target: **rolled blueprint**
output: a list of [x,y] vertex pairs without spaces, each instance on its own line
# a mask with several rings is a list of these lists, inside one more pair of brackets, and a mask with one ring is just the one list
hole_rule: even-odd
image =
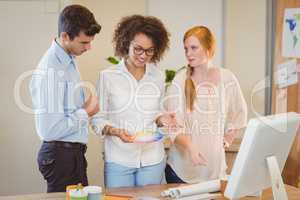
[[218,180],[213,180],[199,183],[186,186],[177,187],[173,188],[169,188],[168,190],[163,191],[161,195],[165,197],[168,196],[172,198],[177,198],[194,195],[201,194],[203,194],[211,192],[219,192],[221,189],[221,183],[220,179],[216,179]]

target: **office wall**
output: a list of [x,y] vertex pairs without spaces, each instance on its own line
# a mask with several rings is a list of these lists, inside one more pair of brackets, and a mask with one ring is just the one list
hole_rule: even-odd
[[[53,4],[48,6],[42,1],[0,1],[0,18],[1,30],[0,34],[1,42],[0,53],[1,57],[0,62],[0,72],[1,76],[0,81],[1,92],[0,133],[0,169],[0,195],[11,194],[36,192],[44,190],[44,184],[38,172],[36,162],[36,155],[40,143],[35,133],[33,116],[22,111],[16,106],[14,99],[14,84],[18,77],[24,72],[33,68],[37,63],[39,59],[51,43],[51,39],[55,36],[56,32],[57,10],[56,12]],[[26,79],[21,87],[21,95],[23,100],[26,105],[30,105],[30,100],[28,96],[28,79]]]
[[[39,139],[35,131],[33,115],[23,112],[16,104],[14,98],[14,84],[18,77],[24,72],[34,69],[39,60],[50,45],[52,40],[57,35],[57,22],[58,12],[65,4],[74,3],[83,4],[92,10],[103,28],[100,34],[96,36],[91,50],[78,59],[78,64],[82,75],[82,79],[90,81],[94,83],[97,77],[98,71],[108,65],[104,58],[112,54],[111,37],[113,28],[121,17],[128,14],[145,12],[145,2],[138,0],[95,0],[91,1],[85,0],[80,1],[46,0],[14,0],[12,1],[0,1],[0,19],[1,29],[0,36],[1,40],[0,55],[0,89],[1,93],[0,104],[1,109],[0,116],[0,195],[25,194],[31,193],[44,192],[46,187],[43,179],[37,169],[36,157],[40,144]],[[98,137],[90,134],[89,142],[89,148],[87,154],[89,166],[88,167],[88,175],[91,184],[103,185],[103,164],[101,160],[101,153],[102,146]],[[28,92],[28,77],[21,85],[21,94],[22,100],[26,105],[30,105],[31,101]]]
[[[114,55],[111,43],[112,31],[120,17],[130,14],[137,13],[143,14],[149,11],[153,14],[164,17],[164,13],[156,13],[154,7],[149,6],[149,2],[158,0],[88,0],[14,0],[12,1],[0,1],[1,46],[0,51],[0,86],[1,90],[0,107],[0,179],[0,195],[35,193],[45,191],[45,184],[37,169],[36,156],[40,142],[35,132],[33,115],[24,112],[15,104],[13,91],[15,82],[22,73],[33,69],[56,35],[58,10],[66,4],[73,3],[83,4],[91,9],[103,27],[101,33],[95,37],[91,51],[78,58],[78,65],[83,79],[95,83],[99,71],[109,65],[105,60],[106,56]],[[224,53],[224,67],[231,69],[238,77],[247,100],[249,102],[252,86],[264,77],[265,37],[265,0],[255,0],[251,1],[241,0],[224,0],[226,6],[225,15],[225,39],[223,44],[225,49]],[[103,185],[103,165],[101,157],[102,144],[98,137],[91,134],[89,140],[89,148],[87,154],[89,164],[88,169],[88,174],[91,184]],[[163,61],[161,68],[176,68],[184,62],[183,51],[178,64],[175,55]],[[168,7],[164,5],[166,9],[165,14],[172,16],[178,16],[178,10],[185,8],[181,1],[177,1],[178,4]],[[30,105],[30,99],[28,95],[28,78],[21,84],[21,96],[26,105]],[[167,24],[170,30],[178,30],[178,38],[172,42],[181,45],[181,34],[174,24]],[[185,20],[183,15],[177,20],[182,22],[182,26],[187,28],[196,23]],[[257,109],[263,113],[263,95],[259,95]],[[218,19],[213,30],[221,26],[219,21],[220,13],[214,13]],[[210,2],[217,5],[217,9],[221,10],[219,1],[215,0]],[[213,18],[209,12],[199,18]],[[204,0],[195,3],[205,2],[208,11],[211,5]],[[158,2],[162,7],[165,2]],[[222,51],[219,55],[221,60]]]
[[211,1],[199,0],[180,1],[166,0],[162,1],[160,0],[147,0],[147,13],[158,17],[165,23],[171,35],[170,42],[170,50],[166,54],[165,58],[157,65],[164,69],[178,69],[186,64],[183,45],[183,36],[185,32],[190,28],[194,26],[205,25],[215,34],[217,46],[215,55],[213,59],[213,63],[217,66],[223,66],[223,56],[224,32],[223,28],[224,24],[223,11],[223,0],[209,0]]
[[254,88],[259,82],[264,80],[265,76],[266,54],[266,0],[225,0],[225,49],[224,54],[225,62],[224,66],[234,72],[239,81],[248,106],[248,118],[255,117],[257,113],[264,114],[264,95],[265,93],[263,89],[253,95],[253,104],[251,104],[251,96]]

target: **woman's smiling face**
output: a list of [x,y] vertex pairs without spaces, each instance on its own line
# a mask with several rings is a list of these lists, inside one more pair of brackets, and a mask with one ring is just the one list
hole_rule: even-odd
[[149,63],[155,52],[155,49],[151,38],[142,33],[138,33],[140,34],[136,34],[134,38],[131,42],[129,47],[129,51],[128,55],[131,62],[132,63],[137,67],[142,67]]

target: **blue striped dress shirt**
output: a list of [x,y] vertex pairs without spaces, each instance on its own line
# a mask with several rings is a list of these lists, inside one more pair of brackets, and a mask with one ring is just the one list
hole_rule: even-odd
[[84,102],[84,93],[83,88],[80,84],[80,76],[75,64],[74,57],[66,53],[62,47],[54,40],[51,46],[42,58],[38,66],[33,73],[30,85],[30,90],[35,116],[36,130],[41,140],[46,141],[61,141],[72,142],[87,143],[88,139],[88,116],[85,110],[81,108]]

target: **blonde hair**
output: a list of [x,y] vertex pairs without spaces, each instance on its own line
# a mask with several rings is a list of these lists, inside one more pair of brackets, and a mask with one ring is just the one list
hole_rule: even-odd
[[[213,35],[209,29],[207,27],[203,26],[196,26],[186,31],[184,35],[183,42],[185,42],[185,40],[191,36],[195,36],[203,47],[208,53],[208,57],[211,58],[214,56],[215,48],[215,39]],[[191,76],[193,72],[193,68],[189,67],[188,66],[187,77],[187,78],[185,82],[185,88],[186,106],[191,112],[193,109],[194,102],[196,98],[196,89],[194,84],[191,78]]]

